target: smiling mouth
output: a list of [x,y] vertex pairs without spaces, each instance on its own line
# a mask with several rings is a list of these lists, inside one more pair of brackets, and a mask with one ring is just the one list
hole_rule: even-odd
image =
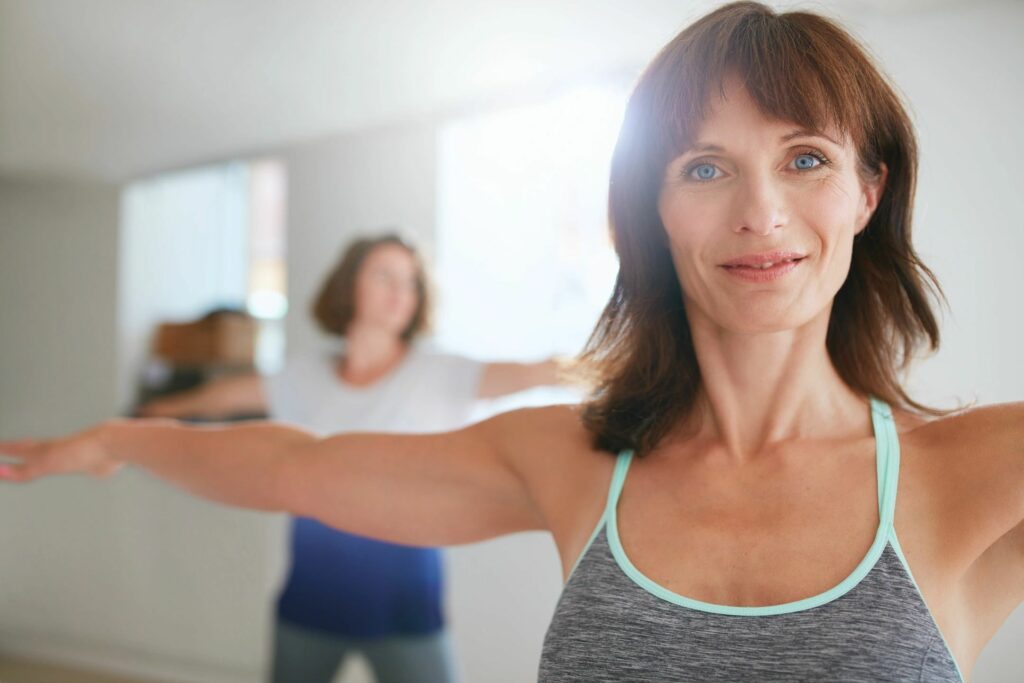
[[767,261],[756,264],[725,264],[721,267],[731,270],[733,269],[756,270],[769,270],[777,266],[795,263],[798,263],[807,257],[793,257],[791,258],[786,258],[773,261]]
[[784,277],[798,268],[802,261],[806,260],[807,256],[789,256],[787,257],[773,257],[775,260],[762,260],[761,258],[745,259],[746,263],[737,263],[725,264],[721,266],[724,272],[733,278],[750,283],[767,283]]

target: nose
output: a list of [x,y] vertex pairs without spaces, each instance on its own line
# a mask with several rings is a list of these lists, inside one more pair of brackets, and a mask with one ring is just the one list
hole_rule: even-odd
[[781,190],[773,183],[771,178],[762,175],[748,176],[741,186],[740,192],[736,199],[737,205],[737,213],[734,222],[734,231],[738,233],[749,232],[764,236],[784,227],[788,220]]

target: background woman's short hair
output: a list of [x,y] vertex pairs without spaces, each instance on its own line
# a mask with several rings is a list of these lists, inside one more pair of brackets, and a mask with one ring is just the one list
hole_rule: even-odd
[[325,279],[312,304],[312,316],[322,330],[330,334],[344,336],[356,313],[356,281],[358,273],[369,254],[376,248],[386,245],[397,245],[407,250],[416,262],[416,286],[418,301],[413,317],[401,336],[406,342],[429,329],[431,300],[425,268],[418,250],[396,232],[389,232],[381,235],[356,239],[345,248],[339,260]]

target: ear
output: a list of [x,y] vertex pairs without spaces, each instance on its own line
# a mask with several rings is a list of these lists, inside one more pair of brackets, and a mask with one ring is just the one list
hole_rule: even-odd
[[876,209],[884,190],[888,173],[888,167],[882,162],[875,176],[861,182],[862,190],[861,202],[859,206],[855,234],[859,234],[863,231]]

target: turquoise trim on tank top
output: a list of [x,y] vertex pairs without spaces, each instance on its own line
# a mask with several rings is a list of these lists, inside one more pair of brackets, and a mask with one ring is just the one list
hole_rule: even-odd
[[686,597],[669,590],[658,584],[637,569],[625,552],[618,532],[617,515],[617,504],[633,455],[633,451],[625,451],[619,454],[610,488],[607,506],[603,520],[610,549],[619,567],[634,583],[651,594],[668,602],[695,610],[732,616],[771,616],[808,610],[838,599],[858,585],[877,563],[890,539],[895,537],[893,524],[899,469],[899,443],[891,410],[887,404],[871,397],[871,416],[876,448],[876,467],[879,504],[879,523],[873,543],[857,567],[839,584],[817,595],[787,603],[764,606],[736,606],[710,603]]
[[[628,454],[632,457],[633,450],[621,452],[616,461],[610,485],[607,501],[601,516],[596,523],[587,542],[578,556],[564,583],[568,584],[580,563],[607,522],[608,516],[612,503],[612,492],[620,490],[624,482],[626,473],[628,469],[628,462],[621,456]],[[618,497],[616,493],[615,500]]]

